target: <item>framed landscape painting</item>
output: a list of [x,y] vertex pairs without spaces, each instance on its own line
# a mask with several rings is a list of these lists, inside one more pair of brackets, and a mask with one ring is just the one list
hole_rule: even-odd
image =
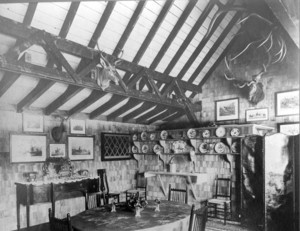
[[11,134],[10,137],[10,153],[11,163],[15,163],[36,162],[42,162],[46,160],[46,135],[39,135],[19,134]]
[[93,160],[94,158],[94,136],[68,136],[68,156],[70,160]]
[[239,100],[238,98],[234,98],[232,99],[220,100],[215,102],[215,109],[216,117],[216,121],[232,120],[236,120],[239,119]]
[[70,133],[73,134],[84,134],[86,133],[85,129],[86,130],[85,120],[81,120],[71,119],[70,122]]
[[66,145],[64,144],[50,144],[49,147],[49,156],[52,157],[65,157],[66,155]]
[[44,128],[44,119],[42,115],[38,115],[28,114],[24,113],[23,116],[23,131],[26,132],[43,132]]
[[299,133],[299,129],[300,131],[299,126],[300,126],[299,122],[292,122],[290,123],[280,123],[277,125],[278,131],[278,132],[288,135],[298,135]]
[[268,112],[268,108],[260,108],[258,109],[252,109],[246,110],[246,120],[247,122],[254,121],[263,121],[268,120],[269,117]]
[[299,114],[299,90],[290,90],[292,91],[279,92],[275,93],[275,100],[276,116],[284,116],[295,115]]

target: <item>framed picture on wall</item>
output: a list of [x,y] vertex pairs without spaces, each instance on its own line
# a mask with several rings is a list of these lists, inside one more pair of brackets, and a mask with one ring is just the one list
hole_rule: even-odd
[[298,135],[299,133],[299,129],[300,131],[299,126],[300,126],[299,122],[291,122],[289,123],[281,123],[277,124],[277,126],[278,132],[288,135]]
[[15,163],[36,162],[42,162],[46,160],[46,135],[44,134],[35,135],[23,134],[11,134],[10,137],[10,157],[11,163]]
[[36,115],[23,113],[23,131],[26,132],[43,132],[44,128],[44,119],[42,115]]
[[247,122],[256,121],[263,121],[268,120],[269,116],[268,112],[268,108],[260,108],[258,109],[252,109],[246,110],[246,120]]
[[235,120],[239,119],[239,99],[237,98],[233,98],[231,99],[221,100],[215,101],[215,111],[216,121]]
[[282,116],[295,115],[299,114],[299,90],[291,90],[289,91],[279,92],[275,93],[275,115],[278,116]]
[[93,136],[68,136],[68,156],[70,160],[93,160],[94,158],[94,141],[95,137]]
[[70,119],[70,133],[73,134],[86,134],[86,127],[85,120],[82,120]]
[[54,158],[65,157],[66,155],[66,145],[64,144],[50,144],[49,147],[49,157],[56,157]]

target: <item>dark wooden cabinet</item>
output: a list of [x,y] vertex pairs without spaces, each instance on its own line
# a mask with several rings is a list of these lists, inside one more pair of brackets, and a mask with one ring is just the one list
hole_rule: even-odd
[[39,203],[44,203],[51,202],[52,206],[52,211],[55,215],[55,201],[67,198],[74,197],[73,192],[80,192],[76,196],[85,196],[87,192],[99,192],[99,178],[87,178],[85,179],[69,181],[59,181],[54,183],[52,182],[46,183],[42,182],[24,183],[16,183],[17,211],[17,225],[18,231],[20,228],[20,206],[21,204],[26,206],[26,211],[27,227],[30,227],[30,206]]

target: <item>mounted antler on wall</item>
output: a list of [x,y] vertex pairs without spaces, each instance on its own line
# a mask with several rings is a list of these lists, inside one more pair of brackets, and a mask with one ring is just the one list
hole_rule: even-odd
[[256,104],[264,99],[264,87],[262,81],[263,76],[272,65],[282,62],[285,58],[287,50],[286,44],[281,34],[280,28],[270,20],[253,11],[245,3],[237,2],[241,5],[221,6],[211,21],[206,34],[209,34],[217,18],[222,14],[231,11],[244,13],[238,23],[241,27],[240,32],[234,36],[239,36],[237,43],[241,45],[237,47],[235,51],[225,57],[225,71],[224,75],[227,80],[232,82],[234,86],[242,89],[242,93],[246,95],[250,103]]

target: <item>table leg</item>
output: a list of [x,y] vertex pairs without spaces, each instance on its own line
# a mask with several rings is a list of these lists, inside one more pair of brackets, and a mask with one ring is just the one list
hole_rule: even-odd
[[27,224],[27,228],[31,227],[30,226],[30,200],[29,189],[29,185],[26,185],[26,210]]
[[17,215],[17,230],[20,230],[20,203],[18,195],[18,192],[17,194],[17,203],[16,201],[17,205],[17,211],[16,209]]

